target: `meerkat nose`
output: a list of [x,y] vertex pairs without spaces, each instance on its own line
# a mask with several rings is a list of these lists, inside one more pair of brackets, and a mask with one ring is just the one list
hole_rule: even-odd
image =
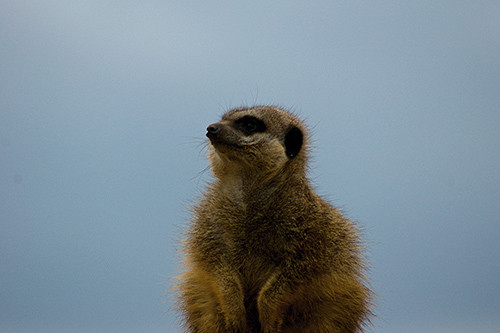
[[212,124],[207,127],[207,131],[208,133],[206,134],[216,134],[220,131],[220,127],[216,124]]

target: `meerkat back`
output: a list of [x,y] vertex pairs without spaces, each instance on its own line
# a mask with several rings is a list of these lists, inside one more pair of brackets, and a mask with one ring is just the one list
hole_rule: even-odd
[[297,117],[279,108],[263,106],[259,107],[233,109],[225,114],[220,121],[207,126],[207,136],[210,141],[208,157],[215,180],[208,187],[203,197],[193,208],[193,217],[185,242],[185,272],[179,277],[178,292],[180,308],[184,316],[186,332],[343,332],[359,332],[368,320],[370,313],[370,291],[366,285],[363,273],[364,265],[358,232],[352,222],[314,192],[306,176],[309,141],[306,128]]

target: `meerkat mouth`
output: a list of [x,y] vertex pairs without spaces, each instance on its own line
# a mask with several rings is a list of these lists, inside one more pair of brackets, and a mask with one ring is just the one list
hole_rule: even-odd
[[246,142],[242,143],[237,143],[226,140],[220,136],[211,134],[212,133],[208,133],[205,135],[209,138],[210,142],[214,148],[223,147],[235,149],[245,149],[245,148],[250,146],[255,145],[255,142],[247,143]]
[[230,143],[219,138],[215,139],[210,138],[211,145],[215,148],[215,150],[223,153],[227,153],[228,151],[232,151],[236,150],[240,151],[244,149],[244,146],[233,143]]

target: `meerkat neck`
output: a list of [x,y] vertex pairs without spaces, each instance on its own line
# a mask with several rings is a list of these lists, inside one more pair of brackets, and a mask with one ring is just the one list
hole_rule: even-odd
[[310,191],[309,182],[305,176],[300,176],[293,174],[280,174],[270,178],[260,177],[250,175],[228,176],[217,180],[213,185],[216,193],[221,194],[232,200],[242,200],[245,202],[262,202],[262,204],[268,204],[274,200],[288,200],[299,193],[303,194]]

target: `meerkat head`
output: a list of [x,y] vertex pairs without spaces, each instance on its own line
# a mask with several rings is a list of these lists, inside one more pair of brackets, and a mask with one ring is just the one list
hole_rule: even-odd
[[234,109],[224,114],[221,120],[208,126],[206,135],[210,139],[209,158],[214,175],[220,179],[229,176],[234,177],[271,178],[275,175],[291,172],[303,176],[305,172],[306,154],[308,137],[304,126],[301,121],[291,114],[278,108],[263,106],[265,107],[242,108]]

